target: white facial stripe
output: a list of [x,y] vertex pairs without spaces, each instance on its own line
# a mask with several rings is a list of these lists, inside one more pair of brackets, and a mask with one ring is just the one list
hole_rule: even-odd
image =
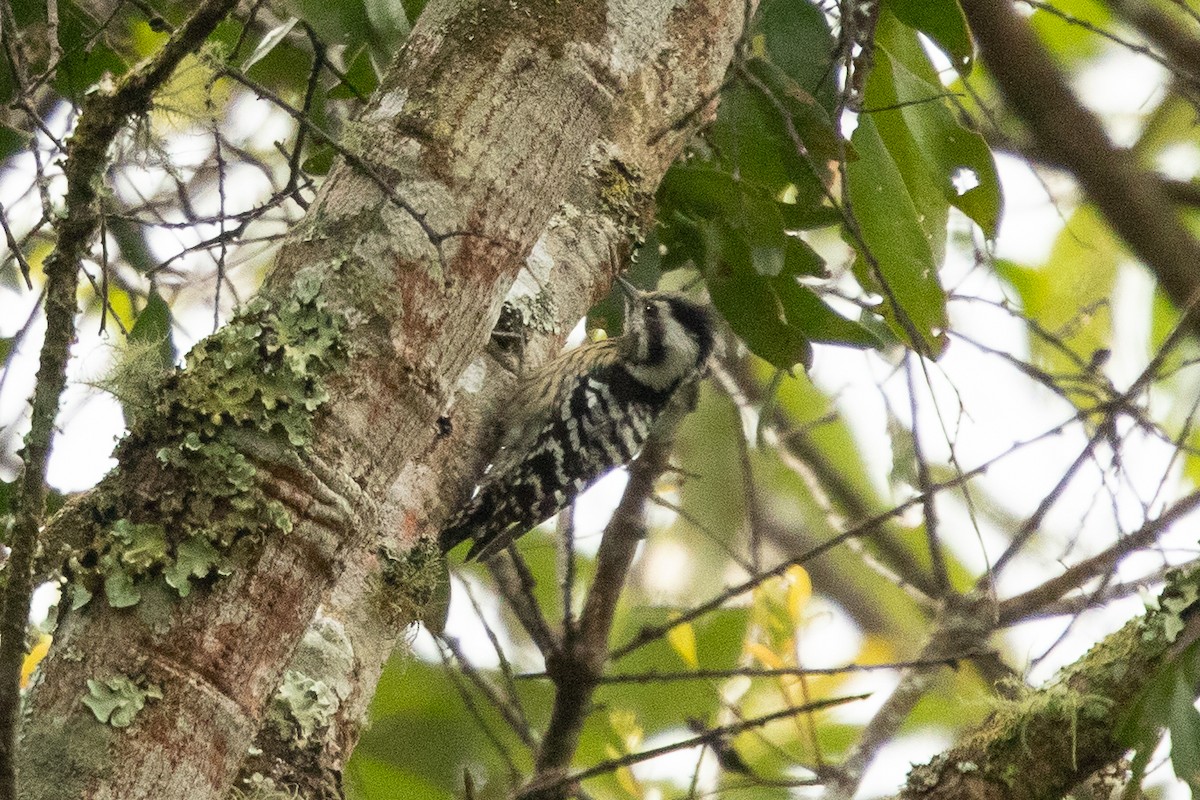
[[665,357],[659,363],[651,365],[634,363],[629,364],[627,368],[631,375],[640,382],[654,390],[663,390],[689,376],[699,368],[698,362],[700,350],[698,344],[681,324],[668,315],[663,321],[663,341]]

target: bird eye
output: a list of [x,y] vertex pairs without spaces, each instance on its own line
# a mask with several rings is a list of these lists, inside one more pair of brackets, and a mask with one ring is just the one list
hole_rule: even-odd
[[643,313],[653,315],[657,313],[657,306],[652,303],[646,303],[643,308]]

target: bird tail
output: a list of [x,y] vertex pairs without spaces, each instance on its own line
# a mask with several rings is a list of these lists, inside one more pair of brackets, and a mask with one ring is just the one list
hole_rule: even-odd
[[464,560],[485,559],[504,548],[531,526],[524,518],[529,515],[511,503],[511,499],[501,493],[502,487],[485,484],[465,508],[460,511],[442,530],[439,536],[439,542],[442,552],[446,553],[468,539],[474,540]]
[[443,529],[439,536],[439,543],[443,553],[447,553],[461,543],[470,539],[475,539],[466,557],[468,561],[478,556],[483,549],[496,538],[502,529],[496,529],[494,524],[497,514],[496,494],[485,485],[464,508],[459,511]]
[[478,528],[484,517],[475,512],[475,502],[458,513],[452,519],[442,530],[439,535],[439,544],[442,552],[447,553],[461,543],[470,539]]
[[452,526],[444,528],[439,535],[439,543],[440,549],[443,554],[447,553],[462,542],[470,538],[470,530],[457,524]]

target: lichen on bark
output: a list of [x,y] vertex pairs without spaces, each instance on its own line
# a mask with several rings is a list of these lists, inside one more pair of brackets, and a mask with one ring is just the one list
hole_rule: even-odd
[[191,593],[194,584],[229,570],[229,555],[241,542],[275,533],[288,533],[293,523],[286,507],[264,489],[264,472],[286,467],[313,443],[315,416],[328,398],[326,379],[345,364],[344,320],[326,308],[318,278],[307,274],[284,299],[255,298],[232,321],[188,353],[184,367],[171,373],[156,390],[150,407],[137,411],[133,428],[116,450],[121,467],[109,475],[89,500],[90,541],[70,555],[65,566],[76,606],[102,590],[112,607],[138,604],[148,586],[161,582],[181,598]]
[[1101,641],[1042,688],[1023,691],[1017,698],[999,702],[991,715],[950,750],[913,769],[901,797],[906,799],[974,797],[1020,800],[1049,800],[1063,796],[1070,788],[1123,755],[1128,749],[1116,733],[1134,708],[1141,691],[1171,658],[1188,616],[1195,614],[1200,597],[1200,568],[1169,572],[1167,583],[1156,604],[1147,613]]

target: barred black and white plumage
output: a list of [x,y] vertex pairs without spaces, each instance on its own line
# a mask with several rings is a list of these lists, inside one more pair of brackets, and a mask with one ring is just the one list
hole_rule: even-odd
[[569,504],[577,495],[610,470],[636,458],[656,421],[679,389],[699,377],[714,347],[712,319],[704,308],[680,294],[668,292],[641,293],[622,280],[626,293],[626,331],[622,336],[585,345],[568,352],[522,380],[505,419],[500,453],[469,503],[444,528],[439,539],[444,552],[469,538],[475,540],[466,558],[486,558]]

